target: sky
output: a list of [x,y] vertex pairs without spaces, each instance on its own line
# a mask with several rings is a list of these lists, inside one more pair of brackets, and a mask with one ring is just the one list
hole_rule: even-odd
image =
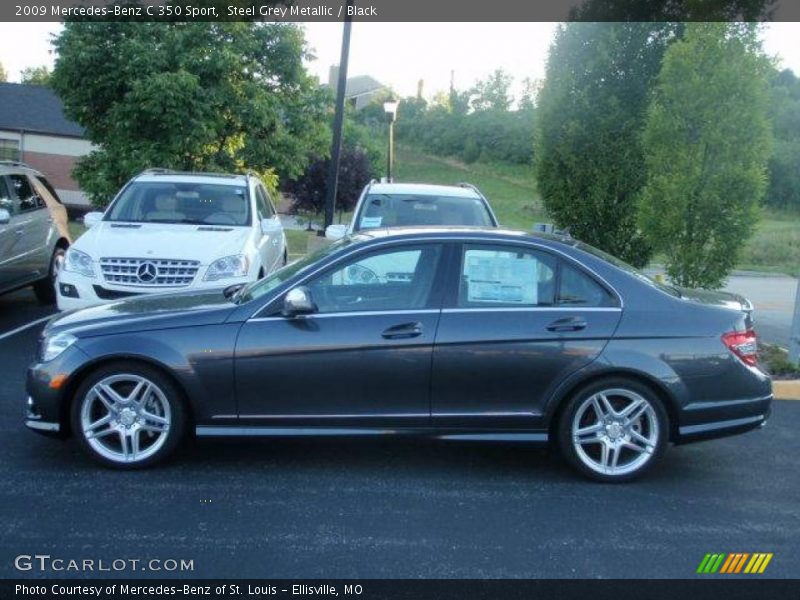
[[[547,52],[556,28],[555,23],[356,23],[352,28],[349,75],[370,75],[403,96],[416,94],[418,80],[424,80],[424,95],[429,98],[439,91],[448,89],[452,70],[457,88],[465,90],[500,66],[513,76],[517,85],[526,77],[536,80],[544,77]],[[0,61],[8,72],[10,81],[19,81],[19,71],[27,67],[43,65],[52,66],[53,60],[50,43],[51,36],[62,27],[56,23],[0,23]],[[307,40],[316,58],[307,65],[310,72],[327,83],[329,66],[339,63],[342,34],[342,23],[309,23],[305,25]],[[800,74],[800,23],[772,23],[764,26],[763,38],[765,51],[778,59],[780,64]]]

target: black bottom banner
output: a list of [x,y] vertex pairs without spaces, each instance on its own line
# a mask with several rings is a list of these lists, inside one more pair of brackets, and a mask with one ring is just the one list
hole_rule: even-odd
[[523,599],[594,600],[656,599],[685,600],[722,599],[727,600],[800,598],[800,580],[749,579],[732,577],[723,579],[667,580],[339,580],[15,580],[0,580],[0,600],[33,598],[45,600],[71,600],[91,598],[105,600],[200,598],[219,599],[225,598],[246,600],[274,598],[278,599],[343,598],[363,600],[393,599],[436,600],[474,599],[499,600]]

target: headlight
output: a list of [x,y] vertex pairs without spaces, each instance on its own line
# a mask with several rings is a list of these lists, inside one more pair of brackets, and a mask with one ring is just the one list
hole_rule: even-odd
[[94,261],[89,255],[73,248],[69,248],[67,252],[64,264],[63,269],[67,271],[78,273],[87,277],[95,278],[94,267]]
[[45,338],[42,345],[41,360],[46,362],[54,359],[75,342],[77,338],[71,334],[64,332]]
[[246,276],[249,268],[249,261],[247,257],[243,255],[235,255],[218,259],[210,265],[204,278],[207,281],[213,281],[226,278],[241,277]]

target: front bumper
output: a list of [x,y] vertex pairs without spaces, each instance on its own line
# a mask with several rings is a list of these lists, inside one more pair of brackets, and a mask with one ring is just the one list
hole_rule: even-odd
[[74,344],[53,360],[45,363],[37,362],[31,365],[27,372],[26,385],[27,397],[24,423],[30,429],[38,433],[58,437],[66,437],[70,434],[68,403],[68,397],[74,377],[91,359]]
[[[246,283],[256,278],[250,275],[213,281],[204,281],[199,273],[190,285],[174,287],[158,287],[154,288],[130,286],[122,286],[105,282],[101,277],[89,278],[75,273],[62,270],[59,274],[56,287],[57,293],[57,306],[60,311],[64,311],[84,308],[95,305],[108,303],[135,296],[180,292],[197,291],[220,288],[239,283]],[[205,267],[201,267],[200,273],[204,272]]]

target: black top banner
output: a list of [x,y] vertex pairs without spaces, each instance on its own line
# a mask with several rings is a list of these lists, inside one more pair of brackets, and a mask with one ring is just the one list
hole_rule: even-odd
[[0,4],[0,20],[7,22],[87,20],[112,21],[232,21],[307,22],[342,21],[348,17],[358,22],[490,22],[624,21],[641,22],[672,21],[800,21],[800,2],[792,0],[490,0],[298,0],[263,2],[242,0],[4,0]]

